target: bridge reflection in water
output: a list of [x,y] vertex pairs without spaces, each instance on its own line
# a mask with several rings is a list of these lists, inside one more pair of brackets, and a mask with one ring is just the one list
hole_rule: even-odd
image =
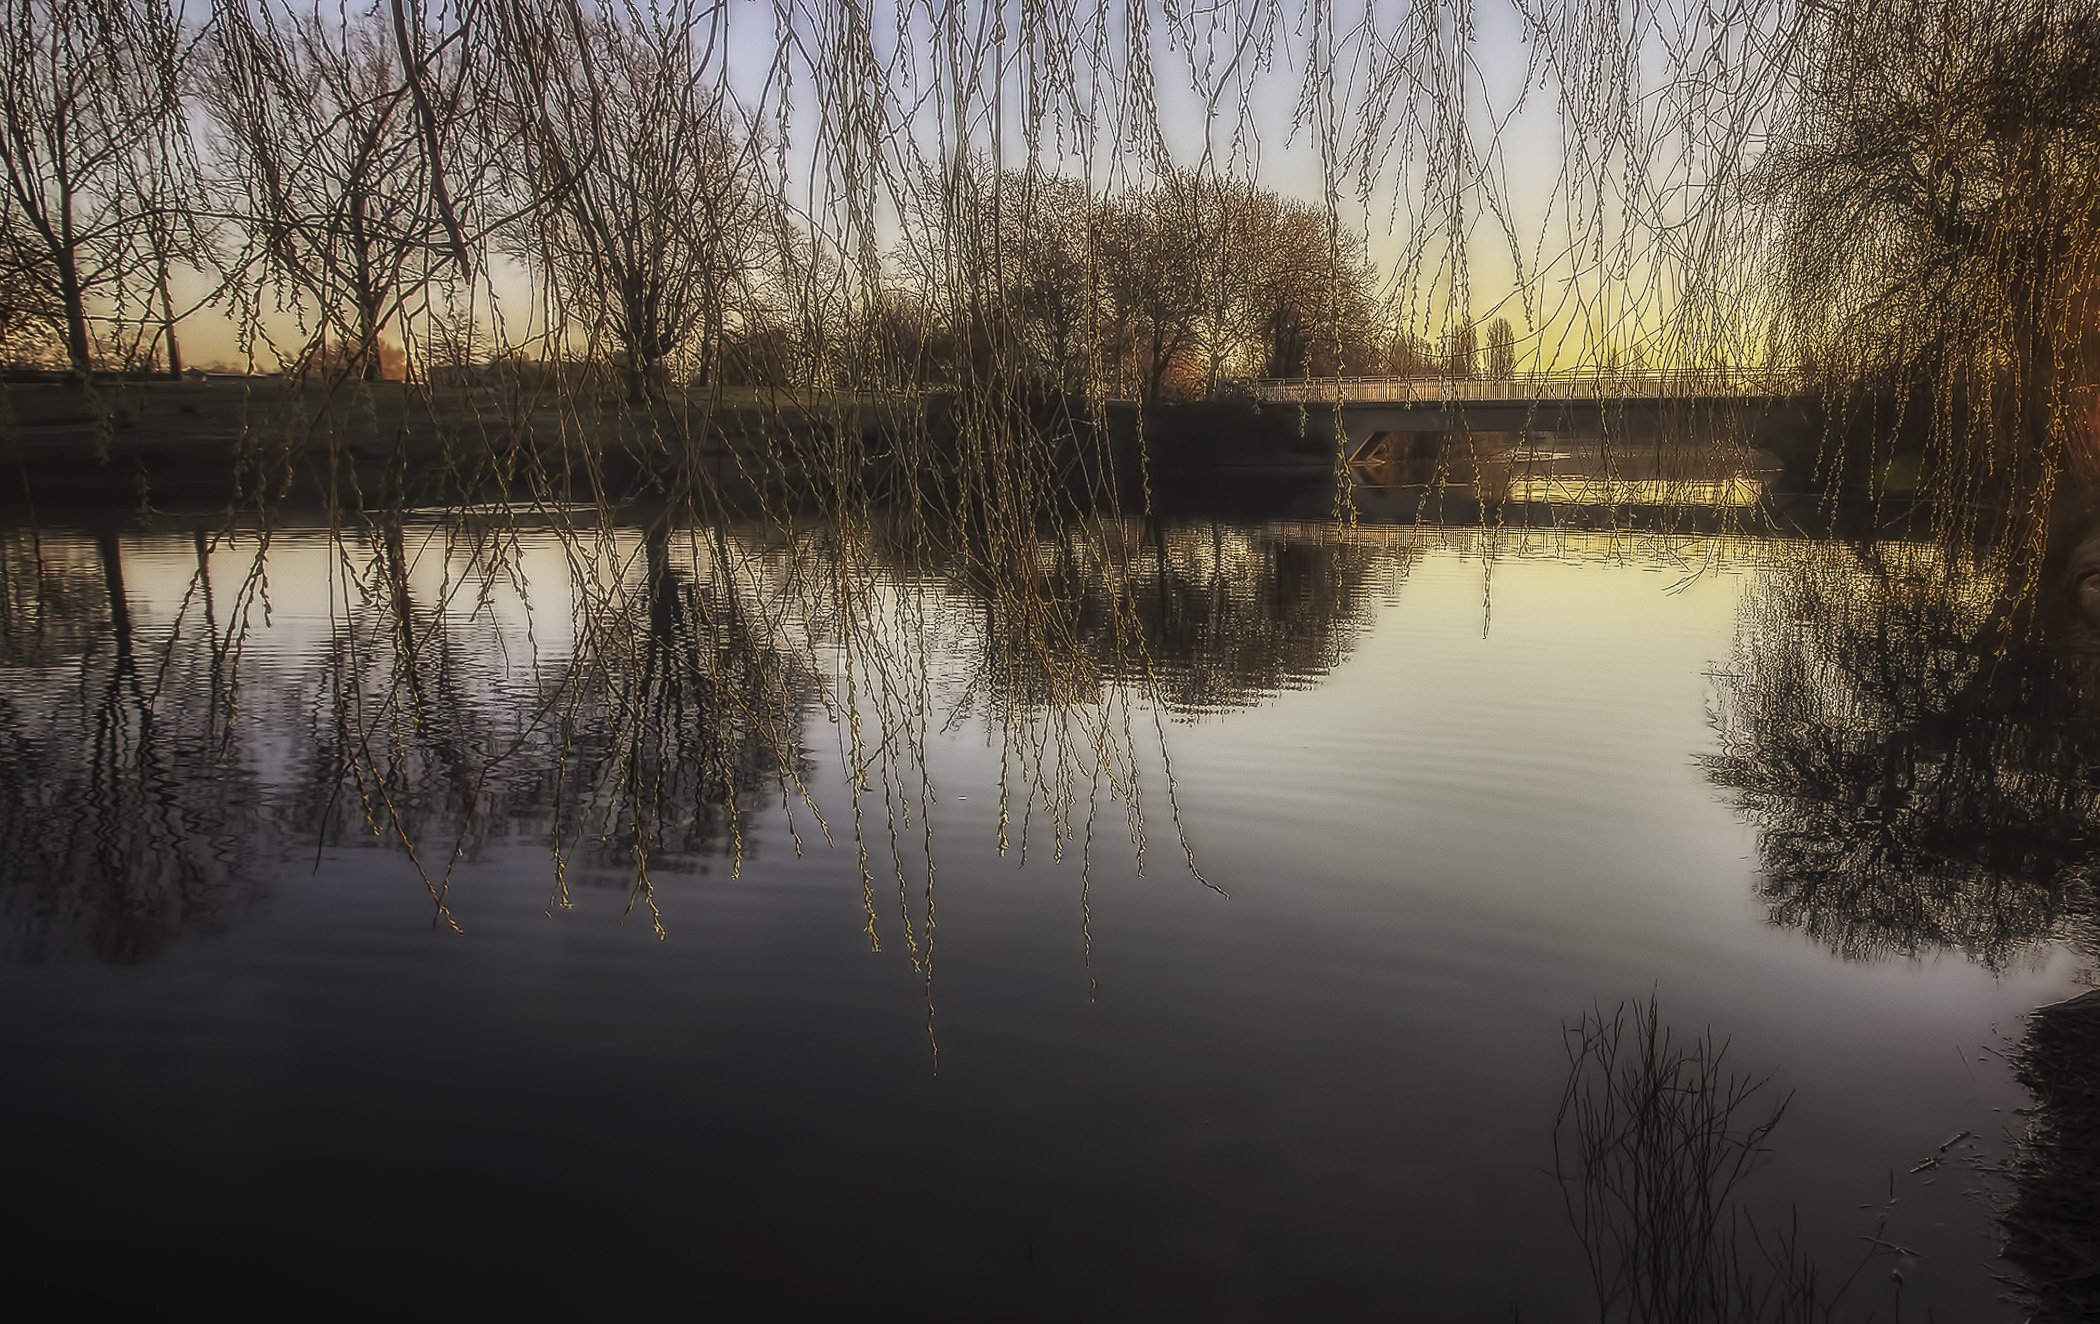
[[1760,447],[1743,444],[1686,446],[1658,440],[1637,441],[1555,432],[1500,433],[1444,430],[1376,432],[1357,450],[1351,466],[1361,483],[1372,488],[1441,489],[1483,500],[1561,507],[1680,509],[1711,512],[1753,507],[1765,498],[1785,466],[1779,456]]
[[[1281,412],[1308,433],[1334,432],[1343,454],[1357,466],[1390,460],[1398,447],[1420,450],[1423,437],[1442,431],[1474,439],[1484,433],[1585,435],[1640,445],[1669,446],[1688,455],[1764,453],[1774,470],[1807,475],[1823,438],[1816,394],[1805,377],[1791,372],[1732,370],[1637,372],[1578,370],[1489,377],[1347,378],[1257,381],[1250,389],[1272,414]],[[1738,488],[1725,485],[1707,494],[1727,504]]]

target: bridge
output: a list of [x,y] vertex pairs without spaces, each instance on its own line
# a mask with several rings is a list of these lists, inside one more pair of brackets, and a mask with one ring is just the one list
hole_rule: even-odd
[[1784,454],[1790,449],[1788,433],[1800,431],[1817,394],[1806,375],[1786,371],[1730,369],[1664,370],[1573,369],[1486,377],[1342,377],[1260,380],[1250,388],[1268,408],[1328,416],[1338,411],[1350,458],[1362,456],[1387,433],[1444,430],[1501,431],[1571,429],[1600,425],[1607,414],[1622,421],[1648,421],[1687,411],[1696,418],[1729,419],[1750,432],[1734,432]]

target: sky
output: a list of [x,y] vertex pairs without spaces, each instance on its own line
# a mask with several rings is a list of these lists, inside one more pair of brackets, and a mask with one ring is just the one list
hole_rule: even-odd
[[[1628,343],[1653,335],[1674,292],[1652,281],[1622,198],[1660,171],[1649,115],[1659,47],[1655,30],[1554,28],[1538,0],[1228,0],[1168,7],[1159,0],[879,0],[858,10],[821,0],[726,0],[715,71],[771,143],[789,201],[835,237],[849,229],[850,202],[875,203],[874,228],[885,248],[896,242],[898,201],[911,176],[964,147],[1014,166],[1032,159],[1104,191],[1142,179],[1157,148],[1183,167],[1202,164],[1312,202],[1330,198],[1342,223],[1359,233],[1413,327],[1433,341],[1460,309],[1478,323],[1505,316],[1518,328],[1520,363],[1559,367],[1595,359],[1600,335]],[[184,323],[185,354],[194,362],[239,363],[245,355],[233,320],[208,308]],[[530,279],[512,263],[489,271],[482,302],[504,307],[512,335],[533,327]],[[268,367],[271,337],[294,350],[303,338],[290,312],[267,311],[257,358]],[[1569,170],[1576,144],[1617,143],[1621,155]],[[1616,69],[1628,132],[1611,119],[1615,94],[1596,91],[1598,68]],[[859,137],[872,155],[848,156],[855,125],[891,127]],[[1592,92],[1563,98],[1562,85],[1580,81]],[[186,285],[198,297],[211,286],[200,276]]]

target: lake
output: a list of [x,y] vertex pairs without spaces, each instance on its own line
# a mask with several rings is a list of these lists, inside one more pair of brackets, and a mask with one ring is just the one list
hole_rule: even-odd
[[[1791,1097],[1725,1200],[1718,1239],[1765,1275],[1741,1228],[1788,1229],[1842,1317],[2018,1318],[2001,1223],[2034,1099],[2015,1077],[2028,1013],[2089,983],[2095,950],[2072,894],[2082,883],[2081,681],[2036,661],[2014,705],[1978,700],[1980,588],[1925,546],[1818,542],[1708,513],[1693,524],[1382,523],[1369,490],[1359,519],[1135,518],[1029,537],[1019,595],[1013,557],[880,527],[596,524],[567,512],[413,512],[386,524],[205,532],[177,522],[8,529],[0,748],[0,1060],[16,1222],[3,1273],[21,1300],[308,1312],[466,1308],[774,1318],[819,1310],[1037,1319],[1555,1319],[1597,1315],[1594,1275],[1652,1275],[1666,1234],[1629,1227],[1562,1105],[1601,1088],[1571,1034],[1650,999],[1675,1045],[1727,1042],[1719,1075],[1768,1080],[1709,1140],[1748,1133]],[[1602,1159],[1652,1173],[1678,1150]]]

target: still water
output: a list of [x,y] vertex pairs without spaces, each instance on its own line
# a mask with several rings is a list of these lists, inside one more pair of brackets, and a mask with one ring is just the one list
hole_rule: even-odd
[[2094,961],[2061,886],[2079,810],[2058,792],[2061,714],[1961,708],[1962,634],[1981,599],[1919,547],[1847,548],[1770,536],[1260,521],[1133,521],[1035,547],[1039,600],[1002,598],[972,563],[861,531],[562,529],[452,515],[345,533],[9,532],[0,727],[0,1069],[15,1231],[0,1252],[16,1299],[283,1311],[461,1308],[762,1318],[880,1308],[945,1319],[1563,1319],[1597,1314],[1589,1260],[1554,1168],[1573,1023],[1649,996],[1682,1041],[1710,1028],[1732,1069],[1793,1100],[1738,1193],[1741,1217],[1788,1225],[1847,1315],[2010,1319],[1997,1210],[2018,1194],[2003,1167],[2033,1103],[2013,1075],[2026,1012],[2079,991]]

